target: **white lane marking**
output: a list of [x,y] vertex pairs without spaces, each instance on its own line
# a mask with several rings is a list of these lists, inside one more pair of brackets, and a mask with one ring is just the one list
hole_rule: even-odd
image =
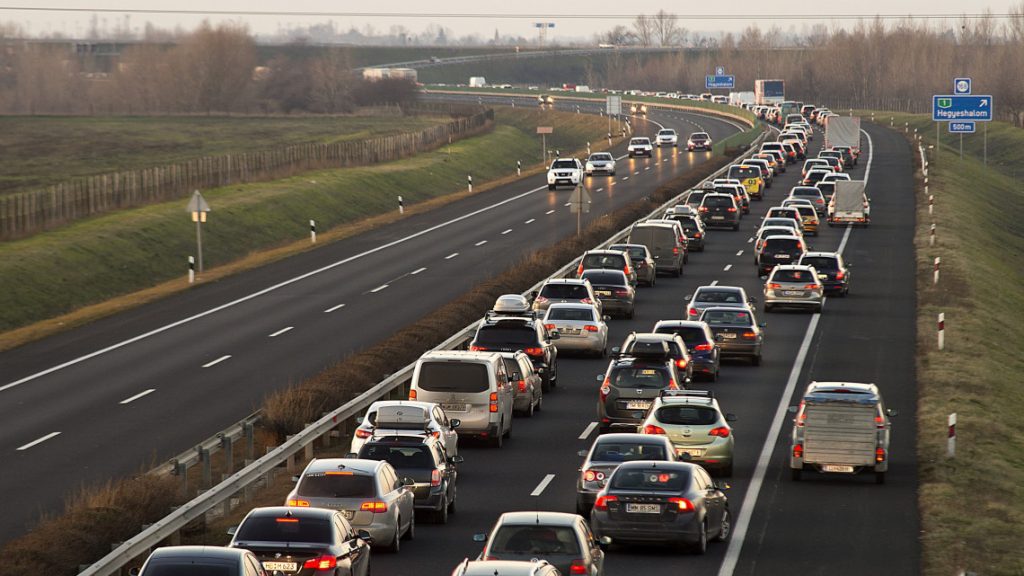
[[550,210],[546,212],[545,215],[549,215],[555,212],[555,210]]
[[118,403],[124,405],[128,404],[134,401],[153,393],[156,389],[148,389],[144,391],[123,400]]
[[634,174],[635,175],[639,175],[640,173],[639,171],[635,171]]
[[370,289],[370,293],[376,293],[381,291],[389,287],[389,284],[383,284],[371,290]]
[[718,284],[718,280],[715,280],[711,282],[710,286],[716,286]]
[[33,441],[28,443],[21,446],[16,449],[18,451],[24,451],[61,434],[61,432],[53,432]]
[[623,179],[623,181],[628,180],[629,180],[630,177],[629,176],[625,176]]
[[551,482],[555,476],[555,474],[547,474],[533,491],[530,495],[533,496],[539,496]]
[[577,439],[586,440],[597,426],[598,426],[598,422],[595,421],[588,424],[588,425]]
[[289,326],[289,327],[284,328],[273,333],[268,336],[268,337],[273,338],[292,330],[294,328],[293,326]]
[[731,269],[732,265],[730,264],[724,267],[723,271],[729,271]]
[[524,222],[524,224],[529,224],[535,221],[536,220],[532,218]]
[[427,270],[427,268],[426,267],[422,267],[410,273],[410,275],[416,275],[422,272]]
[[341,304],[340,304],[324,310],[324,313],[330,313],[346,306],[347,305],[343,303]]
[[604,189],[602,186],[601,188],[597,188],[596,191],[596,192],[600,192],[604,190]]
[[566,207],[572,206],[571,205],[571,203],[568,202],[563,205]]
[[[717,576],[732,576],[739,559],[747,531],[772,454],[777,443],[783,422],[786,417],[788,404],[793,393],[821,314],[816,312],[812,317],[776,411],[772,424],[764,442],[751,482],[743,499],[741,511],[734,525],[734,530]],[[873,154],[873,142],[867,131],[861,130],[867,138],[869,150],[868,162],[864,180],[867,182],[870,171]],[[837,252],[842,255],[853,227],[847,227]]]
[[747,243],[752,243],[754,239],[755,238],[752,237],[748,238]]
[[744,252],[743,250],[739,250],[736,254],[736,256],[742,256],[743,252]]
[[511,230],[513,229],[507,229],[500,234],[502,235],[506,235],[513,231]]
[[650,170],[650,169],[649,165],[648,167],[645,167],[644,169],[645,171]]
[[206,364],[201,367],[208,368],[220,363],[232,357],[229,355],[225,355],[221,357]]
[[487,243],[489,241],[485,240],[483,240],[476,243],[475,246],[481,246]]
[[445,260],[449,260],[458,256],[460,254],[457,252],[455,252],[445,257]]

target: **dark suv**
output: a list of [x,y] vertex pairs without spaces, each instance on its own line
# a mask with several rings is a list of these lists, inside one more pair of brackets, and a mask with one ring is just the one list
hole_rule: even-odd
[[759,276],[766,276],[776,265],[785,264],[797,263],[805,253],[804,243],[800,238],[793,236],[768,236],[764,241],[760,250],[757,255],[757,260]]
[[721,193],[712,193],[704,196],[699,209],[699,213],[704,224],[709,227],[713,226],[728,227],[734,230],[739,230],[741,214],[732,195]]
[[657,322],[652,331],[659,334],[674,334],[682,338],[686,346],[691,359],[692,372],[700,374],[712,382],[717,382],[720,366],[720,349],[709,326],[705,322],[694,320],[663,320]]
[[804,265],[813,266],[817,272],[826,292],[831,292],[844,297],[849,293],[850,272],[849,268],[851,265],[845,262],[840,254],[832,252],[808,252],[801,257],[798,263]]
[[614,357],[641,355],[640,356],[653,358],[664,349],[661,343],[668,344],[668,355],[663,358],[674,362],[677,370],[683,379],[683,383],[692,382],[693,368],[687,345],[681,337],[670,333],[641,333],[631,332],[620,347],[611,349]]
[[391,435],[374,438],[363,444],[358,455],[360,459],[386,461],[391,464],[400,476],[413,478],[414,508],[430,513],[435,523],[443,524],[447,523],[449,513],[456,509],[456,500],[457,463],[462,462],[462,456],[449,457],[440,441],[432,435]]
[[700,218],[692,214],[673,214],[665,217],[669,219],[677,221],[684,230],[687,240],[687,247],[688,251],[696,251],[703,252],[705,247],[705,228],[703,223]]
[[542,378],[542,388],[545,393],[557,385],[557,349],[552,340],[558,340],[557,332],[548,332],[540,318],[523,317],[494,316],[489,314],[481,323],[470,345],[470,351],[512,352],[521,350],[529,356],[535,368]]
[[610,431],[613,427],[623,429],[628,432],[634,432],[645,417],[648,410],[663,389],[682,389],[682,381],[674,363],[664,359],[669,356],[668,345],[663,343],[662,347],[651,355],[624,356],[611,361],[606,373],[596,377],[600,384],[597,409],[599,427],[602,433]]

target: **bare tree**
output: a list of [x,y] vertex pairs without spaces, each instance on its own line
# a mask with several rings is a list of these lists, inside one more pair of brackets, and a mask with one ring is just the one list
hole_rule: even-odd
[[637,16],[632,25],[632,36],[640,46],[647,47],[651,46],[654,33],[654,23],[650,17],[641,14]]
[[660,46],[669,46],[678,45],[680,38],[680,30],[676,15],[668,13],[663,9],[654,15],[652,24],[653,26],[654,37]]

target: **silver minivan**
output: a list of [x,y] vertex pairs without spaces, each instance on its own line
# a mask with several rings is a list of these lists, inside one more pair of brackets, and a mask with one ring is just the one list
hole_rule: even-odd
[[672,223],[650,222],[643,222],[633,226],[626,242],[630,244],[641,244],[647,246],[655,263],[656,271],[670,274],[676,277],[681,276],[686,254],[685,236],[681,239],[677,228]]
[[511,376],[507,372],[500,354],[492,352],[448,351],[435,351],[424,354],[416,363],[408,399],[440,404],[446,415],[460,420],[459,434],[484,438],[496,447],[501,447],[504,439],[510,435],[515,392]]

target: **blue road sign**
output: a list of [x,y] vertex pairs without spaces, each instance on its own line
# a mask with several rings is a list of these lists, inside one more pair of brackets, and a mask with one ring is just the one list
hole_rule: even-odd
[[948,128],[950,133],[974,133],[976,125],[974,121],[953,121],[948,123]]
[[971,86],[972,82],[971,78],[955,78],[954,81],[954,94],[961,95],[967,95],[971,94]]
[[735,75],[708,75],[706,78],[706,82],[705,87],[708,89],[731,89],[735,87]]
[[988,95],[981,96],[967,95],[933,95],[933,121],[991,121],[993,117],[993,110],[994,102],[992,96]]

